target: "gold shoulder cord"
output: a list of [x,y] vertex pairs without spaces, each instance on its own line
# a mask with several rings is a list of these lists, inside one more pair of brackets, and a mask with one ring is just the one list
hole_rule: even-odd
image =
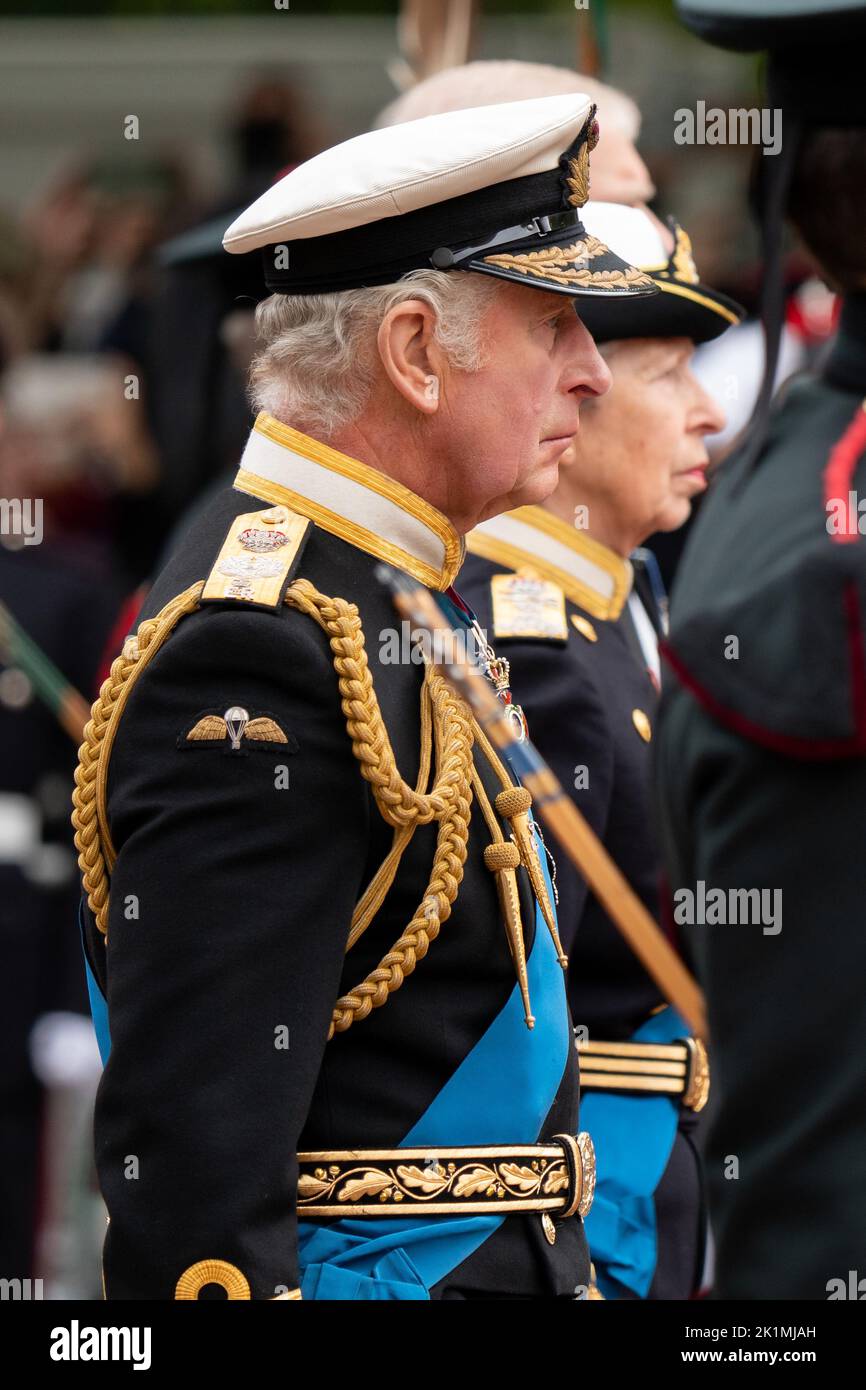
[[108,875],[116,857],[107,824],[105,808],[108,763],[119,719],[132,688],[142,671],[181,618],[196,608],[204,584],[202,580],[171,600],[156,617],[140,624],[135,637],[127,639],[121,653],[114,661],[91,710],[91,718],[86,726],[76,769],[72,821],[84,889],[99,930],[107,936],[108,908]]
[[[372,682],[357,607],[342,599],[326,597],[301,578],[289,587],[283,601],[314,619],[329,638],[348,732],[355,756],[384,820],[396,830],[392,849],[355,908],[346,950],[355,944],[374,917],[395,876],[401,857],[417,826],[436,821],[439,830],[429,882],[414,916],[396,943],[361,984],[336,1002],[328,1037],[345,1030],[388,1000],[423,957],[449,916],[462,879],[467,850],[472,793],[474,724],[468,709],[433,667],[426,668],[421,695],[421,763],[416,787],[410,787],[400,776]],[[116,659],[93,707],[76,769],[72,819],[85,893],[99,931],[107,938],[110,873],[116,858],[107,821],[106,802],[108,763],[119,722],[136,680],[182,618],[197,609],[205,582],[200,580],[168,603],[155,618],[144,621]],[[435,747],[435,774],[432,790],[424,792]]]
[[[393,848],[354,911],[347,950],[361,937],[392,882],[401,857],[417,825],[439,823],[433,866],[426,890],[412,920],[386,956],[358,987],[336,1001],[329,1036],[344,1031],[387,1001],[424,956],[449,915],[461,884],[468,843],[473,761],[473,721],[466,705],[432,667],[426,667],[422,694],[422,759],[417,788],[412,788],[401,778],[370,676],[360,619],[356,605],[323,596],[306,580],[300,579],[288,589],[285,601],[312,617],[329,637],[347,728],[355,755],[384,820],[397,830]],[[421,791],[429,767],[431,727],[436,756],[436,780],[429,794]],[[429,717],[423,707],[429,701]]]

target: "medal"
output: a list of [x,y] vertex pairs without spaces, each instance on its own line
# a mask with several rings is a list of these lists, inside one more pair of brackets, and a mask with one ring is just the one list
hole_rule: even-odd
[[507,718],[512,725],[516,737],[521,743],[527,739],[528,731],[525,716],[521,706],[513,701],[509,682],[510,664],[506,658],[499,658],[487,641],[484,633],[474,615],[470,624],[479,647],[481,668],[493,685],[498,697],[506,707]]

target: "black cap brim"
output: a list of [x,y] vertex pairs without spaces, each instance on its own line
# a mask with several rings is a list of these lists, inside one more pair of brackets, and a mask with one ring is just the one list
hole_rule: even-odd
[[662,338],[687,337],[697,344],[713,340],[745,317],[745,310],[733,299],[699,282],[684,284],[669,277],[652,276],[659,293],[655,297],[634,303],[619,298],[606,303],[596,300],[576,305],[577,312],[597,342],[636,338]]
[[545,240],[512,244],[487,255],[475,257],[465,264],[466,269],[494,276],[526,286],[583,300],[618,301],[657,296],[658,288],[653,277],[626,262],[595,236],[588,234],[581,228],[579,234],[572,233],[569,237],[553,236]]

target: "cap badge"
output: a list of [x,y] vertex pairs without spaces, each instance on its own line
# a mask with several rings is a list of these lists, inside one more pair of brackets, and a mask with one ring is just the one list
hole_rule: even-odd
[[669,264],[671,273],[680,280],[690,284],[699,284],[699,276],[693,256],[691,240],[687,232],[677,224],[673,229],[675,234],[675,248]]
[[569,190],[568,203],[572,206],[580,208],[587,202],[589,196],[590,176],[589,155],[598,143],[599,135],[599,128],[597,120],[593,120],[588,129],[577,155],[568,161],[568,173],[566,177],[566,183]]

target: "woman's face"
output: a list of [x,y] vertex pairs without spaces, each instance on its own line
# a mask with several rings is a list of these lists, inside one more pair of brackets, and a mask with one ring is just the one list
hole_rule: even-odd
[[674,530],[688,519],[694,498],[705,489],[708,458],[703,436],[722,429],[725,415],[690,372],[694,343],[688,338],[622,340],[602,348],[614,381],[606,395],[586,402],[581,413],[581,429],[561,464],[561,476],[566,479],[571,499],[588,507],[588,530],[597,538],[625,555],[654,532]]

